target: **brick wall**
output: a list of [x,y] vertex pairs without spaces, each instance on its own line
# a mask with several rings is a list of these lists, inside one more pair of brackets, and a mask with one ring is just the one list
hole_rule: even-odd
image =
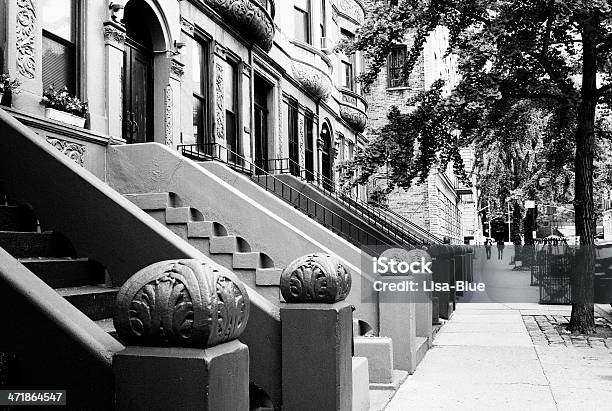
[[[431,173],[426,182],[420,185],[415,185],[408,190],[396,189],[388,195],[388,206],[396,212],[406,217],[414,223],[441,237],[449,237],[453,243],[462,243],[461,217],[462,213],[455,191],[453,190],[454,178],[451,171],[447,179],[436,170]],[[447,40],[445,30],[436,30],[426,44],[426,49],[419,58],[408,80],[407,87],[388,88],[387,67],[383,67],[376,81],[365,96],[369,104],[368,115],[369,119],[366,133],[371,134],[387,123],[387,114],[392,106],[397,106],[401,112],[406,112],[409,108],[407,101],[429,86],[436,78],[445,77],[452,86],[455,82],[453,59],[443,59],[444,42]],[[377,185],[386,186],[386,181],[384,170],[375,179]],[[405,43],[409,46],[409,41]]]

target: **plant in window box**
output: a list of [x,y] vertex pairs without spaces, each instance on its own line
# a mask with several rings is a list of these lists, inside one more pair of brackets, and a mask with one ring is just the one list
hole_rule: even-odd
[[67,87],[56,89],[52,84],[44,92],[41,102],[45,107],[45,113],[47,118],[80,127],[84,126],[86,116],[88,112],[88,105],[69,93]]
[[19,89],[20,83],[18,79],[11,79],[8,74],[0,74],[0,104],[9,106],[11,102],[11,98],[13,94],[19,94]]

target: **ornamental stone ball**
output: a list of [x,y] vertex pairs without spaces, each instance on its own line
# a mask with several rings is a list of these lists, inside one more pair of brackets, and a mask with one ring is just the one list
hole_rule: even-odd
[[351,276],[349,270],[335,257],[325,253],[315,253],[298,258],[289,264],[281,273],[280,284],[281,293],[287,303],[334,303],[345,300],[351,290]]
[[206,348],[238,338],[245,329],[249,315],[249,299],[244,285],[230,273],[226,274],[221,267],[199,260],[170,260],[153,264],[137,272],[121,288],[117,297],[116,310],[113,321],[120,338],[127,345]]

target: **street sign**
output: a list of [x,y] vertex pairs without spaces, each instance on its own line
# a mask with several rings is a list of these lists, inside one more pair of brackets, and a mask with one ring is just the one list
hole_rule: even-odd
[[531,209],[535,208],[535,201],[533,200],[525,200],[525,208],[527,209]]

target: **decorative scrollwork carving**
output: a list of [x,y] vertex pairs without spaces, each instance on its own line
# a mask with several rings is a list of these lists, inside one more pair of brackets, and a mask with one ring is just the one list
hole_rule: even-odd
[[355,130],[359,132],[363,132],[367,124],[367,115],[362,112],[356,108],[345,105],[340,105],[340,114],[343,119]]
[[173,75],[180,80],[180,79],[184,74],[184,64],[180,62],[173,59],[170,63],[170,71],[172,75]]
[[106,44],[112,44],[119,48],[122,48],[124,44],[126,36],[126,32],[122,29],[113,24],[105,24],[103,27],[103,31],[104,39]]
[[272,48],[275,30],[273,21],[271,17],[265,9],[255,0],[205,0],[212,8],[225,18],[238,29],[245,34],[247,38],[252,38],[254,42],[267,52]]
[[280,282],[280,290],[286,302],[291,303],[304,303],[308,302],[321,303],[334,303],[346,299],[351,289],[351,276],[349,270],[336,257],[323,253],[315,253],[298,258],[291,263],[282,271]]
[[36,20],[37,20],[35,0],[17,0],[16,31],[17,67],[19,75],[32,80],[35,76],[36,66],[34,54],[35,34]]
[[309,64],[294,60],[292,62],[292,70],[295,78],[312,94],[318,98],[325,100],[329,97],[332,89],[332,82],[330,77],[320,70]]
[[340,13],[345,15],[349,17],[359,24],[363,25],[365,18],[365,14],[363,9],[361,5],[355,0],[338,0],[337,4]]
[[118,294],[114,324],[121,339],[127,344],[151,346],[169,346],[203,348],[209,347],[238,338],[245,329],[249,314],[249,302],[248,295],[244,286],[212,265],[198,260],[175,260],[156,263],[139,271],[124,284]]
[[86,151],[86,147],[80,144],[68,141],[50,137],[47,137],[46,139],[48,143],[54,146],[58,150],[81,166],[85,165],[84,164],[84,156]]
[[168,84],[165,89],[165,144],[171,147],[173,146],[173,91],[172,86]]
[[216,129],[217,139],[221,140],[225,140],[225,109],[224,107],[225,103],[224,78],[224,69],[222,64],[219,63],[215,64],[216,70],[215,84],[215,88],[216,110],[215,108]]

